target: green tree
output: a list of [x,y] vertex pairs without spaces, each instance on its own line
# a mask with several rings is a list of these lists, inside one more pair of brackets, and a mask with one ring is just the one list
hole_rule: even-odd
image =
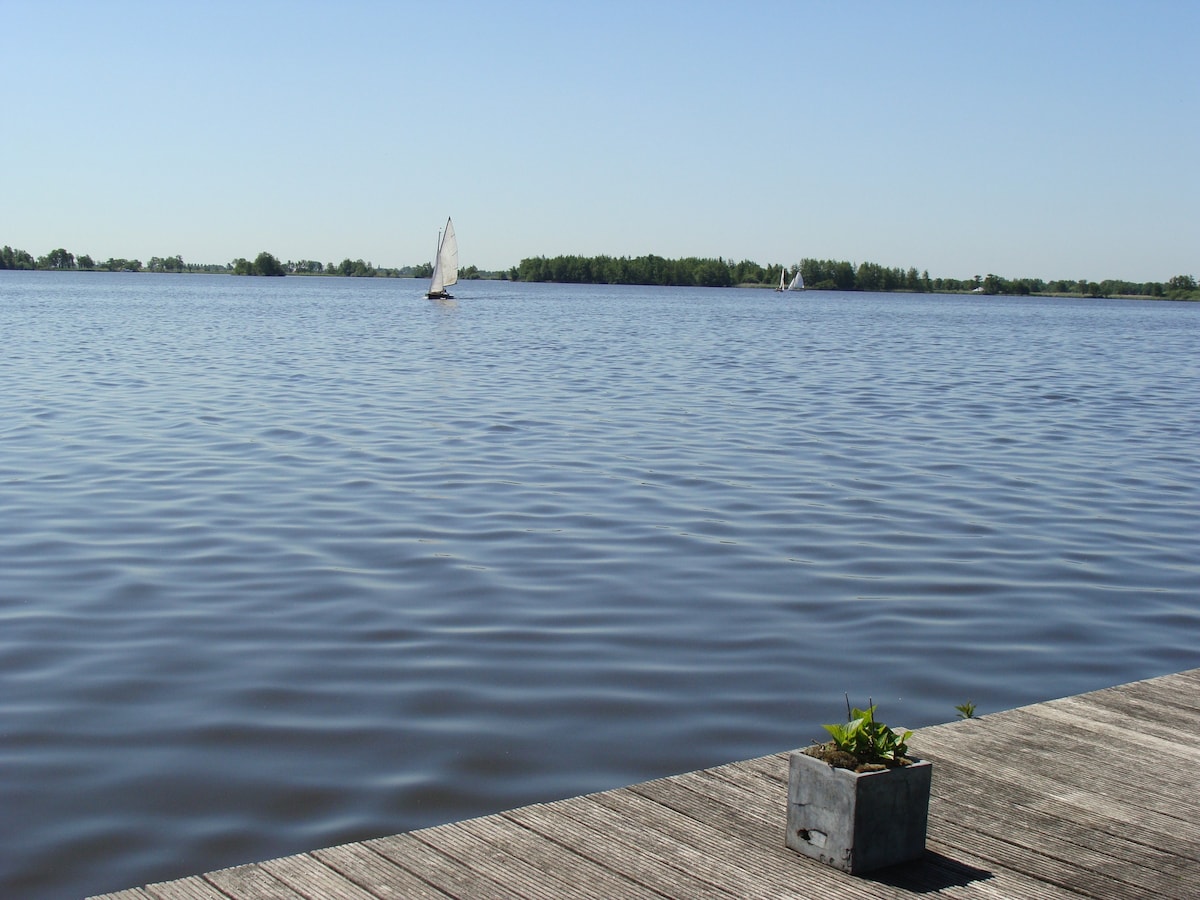
[[855,289],[855,270],[851,263],[846,261],[840,261],[834,265],[833,279],[835,285],[838,290],[849,291]]
[[257,256],[253,265],[253,274],[264,276],[283,276],[286,274],[279,260],[270,253],[263,251]]
[[878,291],[884,289],[884,276],[883,267],[875,263],[863,262],[858,267],[855,278],[855,283],[859,290],[868,291]]
[[[765,271],[761,265],[748,260],[743,260],[735,264],[730,263],[732,284],[763,284],[765,279]],[[801,263],[802,273],[804,270],[804,259]],[[809,275],[805,273],[806,283]]]
[[61,247],[52,251],[44,257],[39,258],[38,263],[38,268],[59,269],[70,269],[75,267],[75,256]]
[[728,266],[718,259],[707,259],[700,261],[696,271],[696,282],[697,286],[714,287],[728,287],[733,285],[732,275]]
[[26,251],[20,250],[15,250],[6,244],[0,251],[0,269],[25,269],[34,267],[34,262],[31,256]]

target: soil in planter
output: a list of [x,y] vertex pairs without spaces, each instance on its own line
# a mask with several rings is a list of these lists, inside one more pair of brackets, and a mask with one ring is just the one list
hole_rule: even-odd
[[913,760],[907,757],[899,757],[893,760],[864,759],[848,751],[839,750],[834,743],[830,741],[822,744],[817,744],[804,748],[804,753],[819,759],[836,768],[845,768],[859,773],[877,771],[911,765]]

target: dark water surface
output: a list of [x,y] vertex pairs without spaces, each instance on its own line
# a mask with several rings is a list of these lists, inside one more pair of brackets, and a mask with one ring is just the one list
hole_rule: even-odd
[[879,702],[884,720],[912,727],[953,718],[955,704],[970,699],[984,712],[1200,665],[1200,304],[515,285],[466,283],[455,305],[430,304],[414,281],[0,272],[0,897],[76,897],[619,785],[800,745],[842,714],[843,696]]

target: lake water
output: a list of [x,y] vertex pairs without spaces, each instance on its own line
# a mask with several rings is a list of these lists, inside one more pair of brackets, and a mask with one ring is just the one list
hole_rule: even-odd
[[805,744],[852,702],[877,701],[884,721],[911,727],[948,720],[965,699],[986,712],[1200,665],[1200,304],[466,283],[455,303],[430,303],[416,281],[0,272],[0,897],[46,898],[82,896],[611,787]]

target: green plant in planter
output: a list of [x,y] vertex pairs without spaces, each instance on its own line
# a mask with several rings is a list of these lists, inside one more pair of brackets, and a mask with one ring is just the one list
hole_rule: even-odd
[[907,740],[912,736],[912,731],[896,731],[875,718],[876,705],[872,703],[865,709],[851,708],[847,697],[848,721],[844,724],[823,725],[832,738],[829,742],[812,747],[810,755],[817,756],[836,767],[865,771],[909,764]]
[[798,853],[855,875],[922,857],[925,851],[932,762],[909,756],[910,731],[891,728],[876,719],[876,705],[871,701],[866,709],[851,708],[847,697],[847,722],[824,726],[831,740],[792,751],[789,756],[787,823],[785,845]]

